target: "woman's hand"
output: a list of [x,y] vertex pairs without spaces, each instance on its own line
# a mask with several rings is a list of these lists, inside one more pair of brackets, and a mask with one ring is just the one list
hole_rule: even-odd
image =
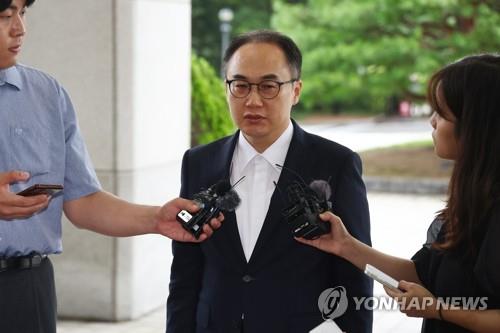
[[313,240],[309,240],[302,238],[294,238],[300,242],[312,246],[324,251],[340,256],[346,245],[352,237],[347,230],[339,217],[330,212],[325,212],[320,215],[321,220],[331,223],[331,228],[330,233],[323,235],[318,238]]
[[410,317],[417,317],[435,319],[440,319],[437,302],[437,299],[424,287],[418,284],[401,280],[399,283],[399,291],[383,286],[387,294],[398,302],[400,306],[400,311]]

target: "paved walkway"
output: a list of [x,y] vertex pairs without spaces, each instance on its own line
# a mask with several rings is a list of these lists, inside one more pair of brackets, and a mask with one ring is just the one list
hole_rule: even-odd
[[341,121],[337,122],[334,120],[316,124],[303,124],[303,128],[310,132],[324,137],[337,142],[350,148],[355,151],[360,151],[415,141],[427,140],[431,140],[431,135],[432,129],[427,118],[391,118],[383,120],[379,120],[372,118],[368,118],[349,121]]
[[[369,193],[368,197],[370,206],[372,225],[372,239],[374,247],[385,252],[408,258],[419,249],[425,238],[427,227],[430,223],[436,211],[442,208],[442,197],[375,193]],[[106,323],[63,321],[59,322],[58,333],[155,333],[164,332],[165,326],[165,308],[163,307],[150,314],[134,321],[119,323]],[[420,332],[421,320],[407,317],[397,311],[376,311],[374,315],[374,333],[396,332],[415,333]],[[385,295],[384,291],[379,284],[375,283],[374,295]]]

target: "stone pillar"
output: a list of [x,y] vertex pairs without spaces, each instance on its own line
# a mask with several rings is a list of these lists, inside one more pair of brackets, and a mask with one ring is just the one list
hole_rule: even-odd
[[[76,109],[82,132],[103,188],[129,201],[147,204],[161,204],[178,195],[180,184],[180,159],[190,140],[190,96],[191,2],[187,0],[52,0],[38,1],[27,12],[27,35],[21,59],[22,63],[38,68],[54,76],[68,90]],[[131,319],[164,305],[167,297],[171,258],[170,241],[160,236],[149,235],[127,238],[112,238],[77,229],[65,219],[63,223],[64,254],[52,257],[55,265],[59,315],[63,317],[95,319],[112,321]]]

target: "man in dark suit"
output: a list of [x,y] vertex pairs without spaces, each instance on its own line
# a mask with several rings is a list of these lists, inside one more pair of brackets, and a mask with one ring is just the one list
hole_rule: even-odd
[[372,314],[369,310],[356,310],[352,296],[372,296],[372,282],[361,272],[344,260],[299,243],[293,238],[291,227],[283,220],[282,211],[289,205],[284,190],[294,181],[328,180],[332,190],[333,212],[342,217],[350,233],[363,242],[370,244],[370,222],[365,188],[361,176],[361,162],[358,155],[345,147],[302,130],[290,117],[292,106],[298,102],[302,86],[300,78],[301,64],[301,53],[293,41],[284,35],[269,31],[257,31],[242,35],[233,40],[225,54],[225,66],[227,99],[233,119],[239,129],[234,135],[188,150],[183,158],[181,196],[187,198],[223,179],[230,179],[232,184],[245,175],[244,181],[235,188],[242,200],[235,212],[226,214],[226,223],[204,244],[185,244],[173,242],[173,261],[171,269],[170,293],[167,304],[167,333],[211,332],[226,333],[234,332],[257,333],[308,332],[324,320],[318,306],[318,298],[324,290],[338,286],[345,287],[350,302],[345,314],[334,320],[346,332],[371,332]]

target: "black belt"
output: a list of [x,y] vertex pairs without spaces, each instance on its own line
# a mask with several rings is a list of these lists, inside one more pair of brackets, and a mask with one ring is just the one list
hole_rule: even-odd
[[47,258],[47,255],[37,253],[33,253],[25,256],[12,257],[8,258],[0,258],[0,273],[8,270],[23,269],[28,269],[38,267],[42,264],[43,260]]

